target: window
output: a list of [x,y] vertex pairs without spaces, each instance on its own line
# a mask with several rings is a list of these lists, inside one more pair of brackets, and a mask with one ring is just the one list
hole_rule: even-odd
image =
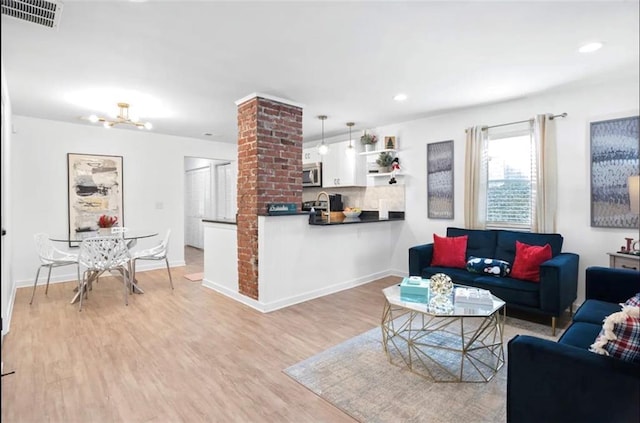
[[531,130],[527,128],[520,128],[515,130],[511,128],[509,132],[489,130],[487,144],[487,156],[486,224],[487,228],[499,228],[531,230],[532,224],[532,217],[535,207],[533,203],[536,184],[535,177],[535,158]]
[[472,229],[501,228],[520,230],[541,233],[553,233],[556,229],[557,193],[557,175],[555,129],[553,116],[546,114],[538,114],[531,120],[508,124],[497,125],[490,127],[477,125],[466,129],[465,174],[465,190],[464,195],[465,227]]

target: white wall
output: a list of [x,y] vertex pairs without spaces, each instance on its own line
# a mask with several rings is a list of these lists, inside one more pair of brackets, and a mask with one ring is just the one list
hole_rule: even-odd
[[14,239],[11,226],[12,222],[12,218],[11,209],[8,205],[11,191],[10,180],[11,158],[11,142],[12,136],[11,132],[12,124],[11,105],[4,68],[0,63],[1,71],[2,122],[2,158],[1,162],[2,182],[1,216],[3,229],[7,229],[7,234],[1,238],[1,252],[2,262],[0,294],[1,298],[1,314],[3,323],[2,332],[2,341],[4,336],[9,330],[12,311],[15,294],[15,287],[12,276],[12,249],[8,248],[11,244],[11,240]]
[[[67,153],[118,155],[123,156],[124,200],[124,220],[126,227],[156,230],[161,236],[138,241],[138,249],[157,244],[168,228],[173,229],[168,253],[171,266],[184,265],[184,156],[235,160],[237,155],[236,145],[123,129],[106,130],[102,127],[45,120],[21,116],[14,116],[15,133],[12,140],[11,162],[12,166],[10,208],[15,218],[12,226],[13,280],[18,286],[31,285],[39,263],[33,244],[33,233],[65,234],[68,230]],[[53,270],[52,281],[68,280],[76,278],[72,267]],[[140,270],[160,267],[154,261]]]
[[[638,229],[591,228],[590,223],[590,156],[589,121],[614,117],[638,115],[639,84],[637,77],[554,91],[537,96],[495,105],[479,107],[444,115],[376,128],[374,132],[380,136],[397,135],[400,150],[398,154],[405,177],[406,191],[406,220],[394,252],[393,268],[406,270],[408,266],[408,248],[415,245],[431,242],[433,233],[443,235],[448,226],[464,227],[463,201],[464,181],[465,128],[474,125],[492,125],[527,119],[538,113],[568,113],[568,117],[556,121],[557,128],[559,195],[557,230],[564,238],[563,250],[580,254],[580,275],[578,293],[578,302],[584,298],[584,268],[595,265],[608,266],[607,252],[614,251],[624,244],[624,237],[640,238]],[[426,143],[454,139],[455,220],[431,220],[427,218],[426,189]]]

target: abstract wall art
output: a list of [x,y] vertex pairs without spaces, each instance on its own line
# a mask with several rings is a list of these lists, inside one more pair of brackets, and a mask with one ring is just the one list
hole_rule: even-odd
[[427,200],[428,218],[435,219],[454,219],[454,195],[453,162],[454,158],[453,153],[453,140],[427,144]]
[[630,193],[628,185],[629,176],[638,175],[640,171],[640,162],[639,158],[640,146],[639,130],[640,116],[622,118],[592,122],[590,124],[591,166],[591,227],[628,228],[638,228],[639,217],[637,213],[631,211],[630,204]]
[[70,234],[94,231],[98,229],[98,221],[101,215],[117,217],[117,226],[124,226],[123,215],[123,156],[92,155],[67,153],[68,175],[68,200],[69,230]]

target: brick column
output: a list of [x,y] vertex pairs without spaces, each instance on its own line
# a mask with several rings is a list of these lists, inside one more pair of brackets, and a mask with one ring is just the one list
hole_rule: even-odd
[[259,300],[258,247],[258,216],[267,214],[266,204],[274,202],[290,202],[300,206],[302,202],[302,107],[282,99],[257,94],[253,94],[236,102],[238,109],[238,175],[237,188],[238,214],[237,218],[238,278],[239,292],[254,299]]

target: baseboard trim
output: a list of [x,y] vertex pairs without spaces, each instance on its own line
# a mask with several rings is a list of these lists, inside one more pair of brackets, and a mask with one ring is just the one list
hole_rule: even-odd
[[335,284],[321,289],[310,291],[293,296],[266,303],[261,301],[252,299],[229,288],[206,278],[203,279],[202,286],[213,290],[259,311],[263,313],[267,313],[321,297],[366,284],[383,277],[392,276],[402,276],[403,272],[399,272],[395,270],[388,270],[386,271],[378,272]]
[[[136,263],[136,272],[141,272],[167,268],[163,261],[140,261]],[[52,275],[50,280],[50,284],[67,282],[76,280],[77,274],[75,273],[69,273],[56,276]],[[33,287],[34,279],[26,280],[22,280],[16,281],[16,288]],[[170,261],[169,264],[170,268],[186,266],[185,260],[179,261]],[[38,285],[46,283],[46,270],[42,270],[40,275]]]

